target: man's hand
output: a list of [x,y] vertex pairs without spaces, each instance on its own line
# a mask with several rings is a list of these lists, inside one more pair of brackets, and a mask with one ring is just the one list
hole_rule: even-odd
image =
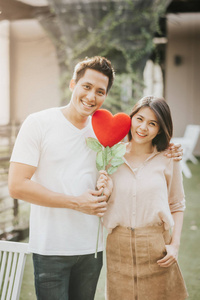
[[170,158],[172,157],[174,160],[178,161],[182,160],[183,152],[183,150],[180,144],[176,144],[176,145],[172,143],[171,142],[165,153],[165,157],[166,156]]
[[108,176],[107,172],[105,170],[101,170],[100,172],[99,170],[100,176],[97,182],[97,189],[99,190],[103,188],[103,196],[104,194],[107,198],[107,202],[112,192],[113,188],[113,184],[112,180],[110,176]]
[[96,215],[102,217],[106,211],[107,201],[107,195],[102,195],[103,189],[97,191],[89,190],[79,196],[75,196],[58,193],[54,192],[39,184],[31,180],[32,177],[36,170],[36,167],[24,164],[12,162],[10,166],[9,173],[9,189],[11,197],[18,199],[24,200],[28,202],[46,207],[59,208],[64,208],[73,209],[87,214]]
[[172,245],[166,245],[166,249],[167,253],[166,256],[165,256],[161,259],[157,261],[158,265],[161,267],[168,267],[172,265],[173,263],[177,261],[178,257],[178,251],[179,247],[174,246],[176,245],[170,244]]
[[107,197],[106,195],[102,195],[103,189],[102,187],[101,189],[97,191],[89,190],[85,192],[85,193],[78,197],[78,203],[77,201],[78,207],[75,209],[77,210],[84,213],[92,215],[95,215],[99,217],[103,217],[103,216],[106,211],[107,204],[106,199],[107,201]]

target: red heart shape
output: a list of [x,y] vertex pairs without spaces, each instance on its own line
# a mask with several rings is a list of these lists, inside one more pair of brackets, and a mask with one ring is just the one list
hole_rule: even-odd
[[107,110],[103,109],[100,109],[95,112],[92,117],[92,125],[96,136],[101,144],[105,147],[109,146],[110,147],[111,147],[122,140],[128,133],[130,129],[131,125],[131,120],[129,116],[127,114],[123,113],[117,113],[117,114],[113,116],[112,113]]

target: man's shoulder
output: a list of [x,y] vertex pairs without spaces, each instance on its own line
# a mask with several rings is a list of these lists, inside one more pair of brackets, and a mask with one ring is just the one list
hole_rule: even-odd
[[54,108],[50,108],[36,112],[32,113],[29,115],[27,117],[25,121],[25,122],[38,123],[44,123],[48,122],[46,123],[54,121],[54,119],[59,118],[59,112],[60,108],[58,107],[52,107]]
[[59,107],[52,107],[54,108],[49,108],[36,112],[32,113],[27,117],[32,118],[38,119],[43,118],[47,117],[45,118],[51,118],[52,116],[57,115],[60,109]]

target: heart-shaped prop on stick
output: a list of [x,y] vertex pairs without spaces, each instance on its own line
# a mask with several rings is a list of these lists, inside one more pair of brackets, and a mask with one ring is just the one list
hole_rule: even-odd
[[93,129],[100,143],[105,147],[109,146],[110,147],[111,147],[119,142],[126,136],[129,131],[131,124],[131,120],[129,116],[127,114],[123,113],[117,113],[117,114],[113,116],[112,113],[104,109],[100,109],[95,112],[92,117],[92,123]]
[[[87,138],[86,141],[88,147],[97,152],[96,161],[96,165],[98,170],[106,170],[108,174],[114,173],[120,165],[124,163],[123,157],[126,151],[126,145],[122,143],[118,143],[128,134],[131,126],[131,120],[129,116],[124,113],[119,113],[113,116],[110,112],[104,109],[100,109],[95,112],[92,117],[92,124],[94,132],[98,140],[94,138]],[[101,220],[99,217],[99,224],[97,236],[96,250],[95,254],[95,258],[97,257],[98,243]]]
[[123,160],[122,158],[126,151],[126,147],[124,143],[119,143],[128,133],[130,129],[131,123],[131,119],[127,114],[123,113],[119,113],[113,116],[110,112],[104,109],[100,109],[95,112],[92,117],[92,123],[93,129],[97,138],[98,139],[92,138],[87,138],[86,140],[88,147],[97,152],[96,165],[98,170],[106,170],[110,174],[114,173],[119,165],[123,164]]

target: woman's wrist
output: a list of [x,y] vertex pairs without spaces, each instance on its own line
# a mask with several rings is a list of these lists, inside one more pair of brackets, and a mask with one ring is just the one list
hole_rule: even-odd
[[171,245],[173,246],[178,250],[180,246],[180,241],[174,241],[172,240],[170,244]]

